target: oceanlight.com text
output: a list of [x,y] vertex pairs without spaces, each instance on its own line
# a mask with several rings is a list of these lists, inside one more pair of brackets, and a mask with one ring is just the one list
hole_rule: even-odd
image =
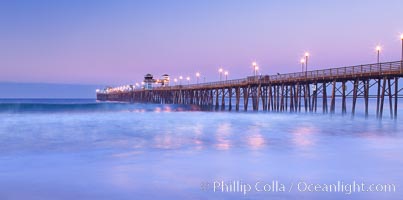
[[207,191],[211,191],[215,193],[239,193],[245,195],[249,193],[256,192],[278,193],[285,192],[297,192],[320,193],[318,192],[327,193],[342,193],[346,195],[350,195],[354,193],[359,193],[378,192],[391,193],[396,192],[396,185],[392,183],[366,183],[362,181],[353,181],[349,182],[341,181],[337,181],[329,183],[318,183],[306,181],[299,181],[286,183],[277,180],[267,181],[245,182],[241,180],[223,181],[225,180],[217,180],[210,182],[203,182],[201,185],[201,189]]

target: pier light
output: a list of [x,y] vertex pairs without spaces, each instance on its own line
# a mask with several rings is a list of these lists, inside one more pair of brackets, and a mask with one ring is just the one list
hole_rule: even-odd
[[177,80],[178,82],[177,78],[174,78],[175,85],[177,85]]
[[252,62],[252,66],[254,71],[254,76],[258,75],[257,74],[257,72],[259,68],[257,62]]
[[179,85],[181,85],[181,82],[183,78],[182,76],[179,76],[179,83],[180,81]]
[[309,52],[305,52],[304,56],[305,54],[305,61],[304,59],[305,65],[305,69],[306,67],[305,71],[307,76],[308,66],[308,59],[310,55],[310,53]]
[[226,81],[227,81],[228,77],[228,71],[224,71],[226,72],[224,73]]
[[198,72],[196,73],[197,81],[197,85],[199,82],[200,73]]
[[304,72],[304,68],[305,60],[306,59],[302,58],[300,60],[302,72]]
[[100,91],[100,89],[96,89],[96,93],[99,93]]
[[219,68],[218,72],[219,70],[220,82],[222,80],[222,76],[223,68]]
[[187,77],[186,79],[188,83],[189,86],[190,77]]
[[377,47],[376,45],[377,59],[377,63],[380,63],[380,53],[382,49],[380,45],[378,45]]
[[401,57],[402,62],[403,60],[403,32],[400,37],[400,38],[402,42],[402,46],[401,53],[402,54]]

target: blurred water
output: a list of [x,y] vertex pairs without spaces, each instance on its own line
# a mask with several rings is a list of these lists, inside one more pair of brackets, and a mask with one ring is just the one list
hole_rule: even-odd
[[[396,120],[385,119],[381,121],[371,117],[367,119],[360,115],[354,117],[337,115],[248,112],[203,112],[194,106],[109,103],[98,103],[91,100],[76,102],[58,102],[62,108],[54,108],[55,102],[43,101],[41,107],[36,101],[24,102],[16,100],[0,104],[13,104],[0,112],[0,199],[265,199],[401,199],[403,179],[403,139],[402,135],[403,125],[401,116]],[[294,190],[285,192],[251,192],[245,195],[239,192],[229,192],[213,191],[212,187],[213,181],[238,181],[253,184],[259,181],[270,183],[274,180],[289,186],[303,181],[322,184],[326,183],[359,181],[378,184],[396,184],[396,192],[355,193],[348,195],[343,193],[307,192],[299,192],[294,185]],[[208,188],[200,188],[203,183],[210,183]],[[20,104],[32,104],[35,108],[25,107]],[[92,109],[85,109],[86,105],[91,105]]]

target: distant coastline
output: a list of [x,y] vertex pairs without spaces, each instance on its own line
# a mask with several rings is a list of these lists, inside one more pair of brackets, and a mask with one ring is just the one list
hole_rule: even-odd
[[100,85],[82,84],[72,84],[50,83],[27,83],[5,82],[0,82],[0,99],[22,99],[20,98],[29,99],[95,99],[94,91],[101,86]]

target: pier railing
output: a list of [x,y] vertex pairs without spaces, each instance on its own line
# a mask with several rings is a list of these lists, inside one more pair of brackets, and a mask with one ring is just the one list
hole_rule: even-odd
[[274,75],[270,76],[270,81],[306,81],[313,80],[342,78],[353,77],[376,76],[383,75],[387,75],[402,74],[402,61],[397,61],[395,62],[389,62],[372,64],[352,66],[346,67],[334,68],[319,70],[315,70],[311,71],[294,73],[279,75]]
[[[235,110],[239,111],[243,103],[243,110],[247,110],[250,101],[254,111],[258,111],[261,105],[264,111],[280,111],[300,112],[304,107],[305,112],[316,112],[318,108],[318,100],[322,101],[322,113],[335,113],[336,98],[340,98],[342,114],[347,114],[347,97],[352,97],[351,108],[353,117],[355,112],[358,98],[364,98],[364,106],[365,116],[369,116],[369,98],[376,97],[376,116],[382,119],[385,101],[387,97],[391,118],[397,119],[398,101],[403,90],[398,83],[403,76],[403,59],[401,61],[378,63],[352,66],[273,75],[250,76],[245,78],[196,84],[191,84],[160,87],[155,87],[151,89],[135,89],[131,87],[124,86],[97,93],[97,99],[103,101],[119,101],[170,104],[193,104],[218,109],[232,109],[232,98],[235,98]],[[377,86],[377,90],[371,88]],[[228,98],[228,103],[224,100]]]
[[304,82],[326,80],[331,79],[354,78],[367,77],[371,77],[387,75],[403,75],[402,63],[403,61],[397,61],[393,62],[389,62],[360,65],[327,69],[315,70],[304,72],[299,72],[283,74],[273,75],[269,75],[251,76],[246,78],[212,82],[205,83],[180,85],[164,87],[159,87],[153,88],[157,90],[184,89],[195,89],[217,87],[222,87],[238,85],[240,86],[244,85],[253,84],[266,83],[264,84],[283,82]]
[[[155,87],[151,90],[163,90],[186,89],[201,89],[205,88],[208,89],[221,87],[238,86],[244,86],[252,84],[264,84],[288,82],[311,82],[324,80],[350,78],[357,78],[364,77],[373,78],[378,76],[391,75],[403,75],[403,61],[395,61],[393,62],[376,63],[352,66],[335,68],[324,69],[301,72],[289,73],[285,74],[269,75],[250,76],[246,78],[228,80],[194,84],[184,84],[172,86],[167,86]],[[132,91],[141,91],[145,89],[135,89]],[[119,91],[109,92],[112,93],[120,93]]]

